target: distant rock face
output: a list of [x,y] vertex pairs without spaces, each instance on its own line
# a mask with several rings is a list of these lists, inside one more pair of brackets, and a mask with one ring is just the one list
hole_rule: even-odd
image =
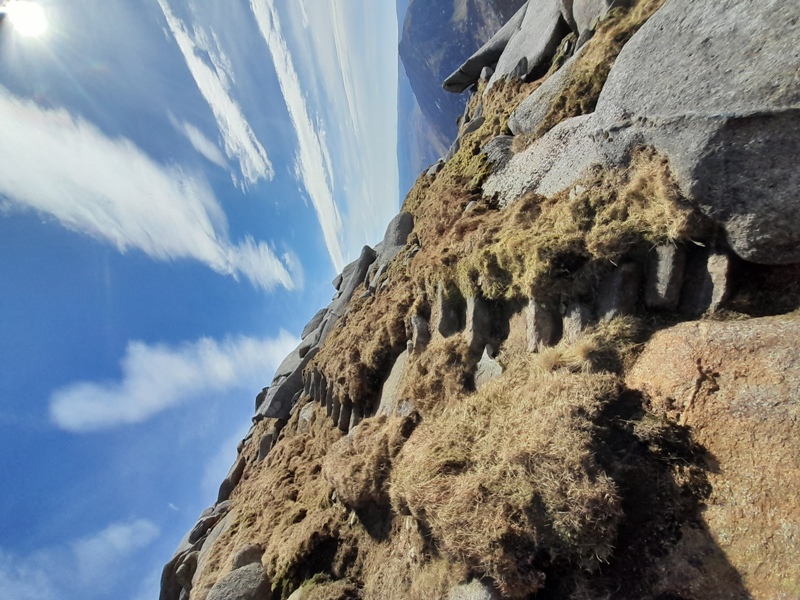
[[400,57],[420,108],[432,127],[440,131],[445,139],[452,140],[457,134],[456,118],[463,110],[465,99],[443,92],[441,82],[463,62],[465,56],[469,56],[491,37],[524,4],[524,0],[411,0],[404,20],[399,47]]

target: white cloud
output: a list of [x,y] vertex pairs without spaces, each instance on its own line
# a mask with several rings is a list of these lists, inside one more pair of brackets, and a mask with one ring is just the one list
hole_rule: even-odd
[[16,600],[58,600],[75,597],[88,598],[104,597],[126,574],[130,576],[136,568],[131,558],[148,546],[160,535],[159,528],[145,518],[126,522],[113,523],[101,531],[66,544],[41,549],[27,556],[20,556],[0,548],[0,597]]
[[[254,183],[261,179],[273,179],[274,170],[266,151],[256,136],[238,104],[230,95],[230,85],[233,79],[230,61],[220,49],[216,36],[212,31],[211,40],[202,28],[196,27],[190,32],[184,23],[175,16],[166,0],[158,0],[160,6],[168,25],[200,92],[203,96],[214,114],[225,146],[226,155],[233,160],[238,160],[242,175],[248,183]],[[211,66],[201,57],[206,55],[211,62]]]
[[142,519],[126,523],[113,523],[101,531],[72,543],[71,550],[75,560],[75,574],[83,586],[111,584],[115,575],[114,570],[118,563],[152,543],[159,536],[159,530],[152,522]]
[[126,424],[140,423],[163,411],[196,398],[236,389],[251,390],[264,384],[284,358],[299,343],[298,339],[282,330],[278,337],[273,339],[256,339],[248,337],[230,338],[220,342],[207,338],[178,346],[150,345],[137,341],[130,342],[121,361],[122,379],[118,381],[98,382],[78,382],[55,391],[50,397],[50,417],[57,426],[71,432],[87,432],[107,429]]
[[158,260],[192,259],[200,261],[219,273],[237,277],[244,274],[254,285],[270,290],[277,285],[293,289],[292,275],[266,244],[247,239],[239,246],[228,241],[225,215],[206,182],[177,168],[166,168],[151,159],[128,139],[107,137],[91,123],[62,109],[48,109],[15,96],[0,86],[0,176],[0,207],[9,210],[33,210],[53,217],[64,227],[112,244],[121,252],[135,248]]
[[195,149],[199,153],[210,162],[224,169],[228,170],[228,165],[226,160],[216,143],[212,141],[199,129],[195,126],[187,122],[180,122],[170,113],[169,118],[176,130],[183,134]]
[[250,4],[260,31],[270,51],[278,77],[281,90],[298,138],[299,149],[297,158],[298,168],[319,220],[330,257],[336,269],[341,270],[345,264],[341,241],[342,221],[333,196],[330,163],[326,158],[328,153],[324,140],[324,136],[313,124],[292,58],[282,34],[279,18],[272,0],[251,0]]

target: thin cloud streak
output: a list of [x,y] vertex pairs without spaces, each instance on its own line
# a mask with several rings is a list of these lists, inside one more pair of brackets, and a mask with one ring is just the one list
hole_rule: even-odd
[[6,598],[17,600],[59,600],[72,597],[92,598],[105,597],[126,574],[130,574],[135,567],[131,560],[160,536],[159,528],[145,518],[130,521],[111,523],[101,531],[75,540],[70,543],[41,549],[27,556],[19,556],[0,548],[0,590]]
[[[247,183],[252,184],[261,179],[272,179],[275,175],[273,167],[266,151],[255,135],[240,106],[230,95],[230,79],[232,79],[229,60],[219,51],[216,43],[212,46],[203,32],[195,28],[192,36],[184,23],[175,16],[166,0],[157,0],[172,34],[183,56],[187,66],[199,90],[214,114],[224,143],[226,154],[230,159],[238,161],[242,175]],[[201,53],[207,55],[212,62],[213,68],[200,57]]]
[[210,162],[228,171],[228,164],[218,146],[206,136],[200,129],[188,122],[179,122],[171,113],[169,116],[171,122],[178,132],[184,135],[196,151]]
[[255,286],[269,291],[279,285],[291,290],[295,287],[290,272],[267,244],[247,238],[239,246],[227,240],[227,223],[224,213],[204,179],[191,176],[177,168],[167,168],[155,162],[128,139],[107,137],[91,123],[62,109],[47,109],[15,96],[0,85],[0,157],[0,208],[9,211],[32,210],[55,218],[62,226],[111,244],[123,253],[130,249],[138,249],[154,259],[164,261],[191,259],[202,262],[215,271],[236,278],[243,275]]
[[77,433],[105,430],[128,424],[141,423],[164,411],[194,399],[236,390],[252,390],[266,382],[283,359],[300,341],[282,330],[275,339],[257,339],[249,337],[230,338],[220,342],[207,338],[177,346],[149,345],[139,341],[131,341],[121,362],[122,379],[118,381],[96,382],[78,382],[55,391],[50,398],[50,417],[54,424],[64,430]]
[[272,0],[251,0],[250,5],[258,26],[272,57],[283,96],[298,138],[299,149],[297,158],[298,168],[317,215],[331,260],[337,271],[346,266],[341,242],[342,220],[333,197],[329,155],[324,143],[324,134],[316,129],[311,119],[292,58],[282,34],[278,15]]

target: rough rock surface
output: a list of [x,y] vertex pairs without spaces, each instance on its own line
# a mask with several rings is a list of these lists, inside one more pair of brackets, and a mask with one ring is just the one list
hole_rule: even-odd
[[254,564],[250,564],[234,570],[214,585],[205,600],[263,600],[269,591],[269,583],[260,562]]
[[[800,479],[800,355],[796,349],[800,333],[798,314],[737,322],[687,322],[657,333],[647,346],[626,381],[631,388],[641,390],[655,408],[691,427],[694,438],[708,450],[711,462],[709,476],[712,492],[703,515],[708,528],[755,598],[790,599],[800,587],[800,580],[795,561],[800,552],[800,507],[797,502],[797,483]],[[690,594],[692,582],[686,582],[686,593]]]
[[794,159],[800,152],[800,137],[796,125],[800,116],[800,53],[786,44],[800,35],[800,5],[773,0],[758,2],[670,0],[631,38],[615,62],[593,114],[566,120],[513,159],[485,182],[484,193],[498,193],[506,204],[531,188],[547,196],[572,186],[594,163],[606,166],[625,165],[634,146],[650,145],[668,158],[682,192],[708,215],[724,227],[732,249],[743,259],[765,264],[787,264],[800,261],[800,230],[794,225],[800,221],[800,205],[795,201],[800,178]]

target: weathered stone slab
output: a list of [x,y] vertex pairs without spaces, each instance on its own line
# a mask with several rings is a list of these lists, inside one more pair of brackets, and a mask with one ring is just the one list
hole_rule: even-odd
[[217,502],[222,502],[228,499],[243,475],[246,464],[245,457],[240,455],[221,484],[219,490]]
[[565,314],[563,318],[563,339],[570,343],[577,341],[591,322],[593,317],[591,308],[584,304],[580,303],[573,303],[568,306]]
[[476,353],[481,352],[485,346],[491,339],[492,318],[487,303],[481,298],[473,295],[466,298],[466,316],[465,335],[466,341],[472,351]]
[[298,418],[297,433],[305,433],[309,430],[314,419],[316,404],[312,402],[308,402],[300,411]]
[[528,340],[527,347],[529,352],[537,352],[540,348],[551,346],[557,343],[561,335],[562,324],[558,313],[553,309],[531,298],[526,310],[527,326],[527,336]]
[[338,427],[341,431],[346,433],[349,429],[352,414],[353,406],[351,402],[348,400],[341,403],[340,414],[338,421]]
[[495,360],[493,347],[487,344],[480,360],[477,365],[474,380],[475,388],[479,389],[484,386],[488,382],[501,376],[503,372],[503,368],[498,361]]
[[263,568],[260,562],[256,564],[250,564],[232,571],[216,583],[211,589],[206,600],[263,600],[270,592],[270,586]]
[[322,308],[316,313],[305,327],[301,335],[301,338],[304,339],[310,334],[316,330],[322,322],[327,313],[327,308]]
[[649,308],[661,310],[675,310],[678,306],[683,282],[687,256],[685,248],[672,244],[666,244],[658,247],[651,251],[647,261],[644,303]]
[[696,317],[708,312],[716,312],[731,295],[732,287],[733,262],[727,254],[716,251],[705,251],[694,254],[689,258],[686,268],[686,273],[679,308],[680,312],[688,316]]
[[252,564],[259,563],[264,552],[264,548],[259,544],[246,544],[246,545],[237,550],[237,551],[233,558],[232,567],[234,570]]
[[598,292],[597,311],[599,318],[603,320],[609,320],[615,317],[634,313],[640,292],[642,279],[640,267],[634,263],[625,263],[608,274],[603,281]]
[[434,312],[434,328],[444,337],[448,337],[458,332],[462,326],[462,317],[461,313],[463,300],[456,290],[446,290],[443,284],[439,284],[437,291],[436,309]]
[[403,379],[407,370],[409,357],[407,349],[399,355],[393,366],[387,379],[382,388],[379,405],[377,411],[377,415],[391,415],[396,411],[400,397],[400,391]]
[[260,463],[268,454],[274,444],[275,436],[272,432],[263,434],[259,442],[259,450],[257,459]]

